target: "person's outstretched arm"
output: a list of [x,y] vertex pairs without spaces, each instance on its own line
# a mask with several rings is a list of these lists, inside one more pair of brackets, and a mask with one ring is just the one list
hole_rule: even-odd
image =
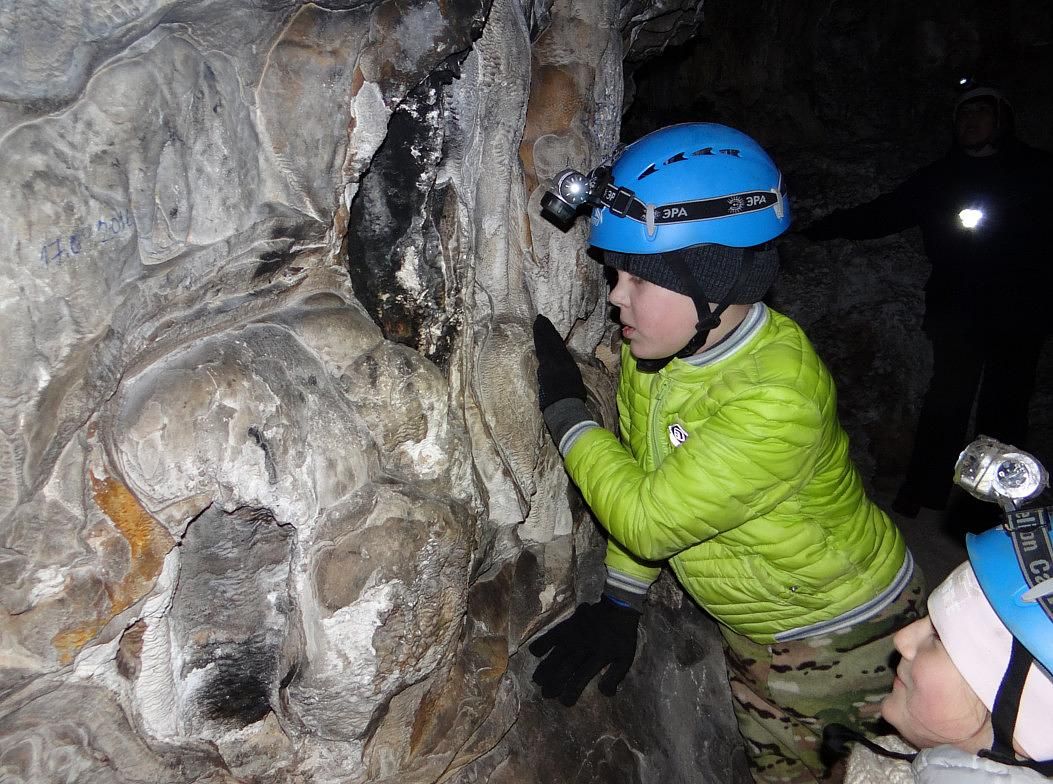
[[871,239],[897,233],[919,224],[918,201],[925,186],[926,177],[923,170],[909,178],[892,191],[881,195],[871,201],[853,207],[837,209],[803,228],[799,232],[813,241],[821,241],[835,238],[852,239]]

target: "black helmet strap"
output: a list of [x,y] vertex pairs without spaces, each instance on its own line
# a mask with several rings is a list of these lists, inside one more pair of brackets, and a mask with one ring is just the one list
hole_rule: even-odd
[[1014,637],[1008,666],[996,694],[992,711],[993,744],[990,750],[980,750],[977,755],[1008,765],[1030,768],[1047,777],[1053,775],[1053,760],[1042,762],[1018,759],[1013,748],[1012,741],[1018,716],[1019,708],[1028,673],[1032,665],[1034,658],[1018,639]]
[[670,254],[667,261],[677,275],[694,304],[698,318],[695,334],[686,345],[674,354],[663,358],[637,360],[637,368],[644,372],[656,372],[664,367],[675,358],[684,358],[695,354],[705,343],[711,330],[719,325],[721,317],[729,305],[735,303],[743,282],[748,279],[754,262],[755,250],[752,246],[744,249],[734,283],[722,300],[715,308],[711,308],[709,300],[685,259],[679,254]]
[[1014,636],[1009,662],[998,689],[991,712],[992,716],[993,742],[990,750],[980,753],[1002,763],[1015,759],[1012,742],[1020,703],[1026,679],[1034,658]]

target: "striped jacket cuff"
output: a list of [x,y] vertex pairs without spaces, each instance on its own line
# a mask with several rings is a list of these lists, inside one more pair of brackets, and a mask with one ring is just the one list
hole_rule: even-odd
[[607,567],[607,577],[604,589],[604,594],[621,604],[642,612],[647,592],[651,583]]

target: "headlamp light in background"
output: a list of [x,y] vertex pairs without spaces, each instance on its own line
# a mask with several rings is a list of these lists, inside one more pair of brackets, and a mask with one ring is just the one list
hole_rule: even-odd
[[958,213],[958,218],[962,227],[971,230],[976,229],[984,219],[984,212],[980,209],[971,207],[963,209]]
[[999,503],[1005,509],[1010,510],[1042,493],[1049,485],[1048,474],[1040,462],[1030,454],[985,436],[981,436],[966,447],[959,457],[954,470],[954,482],[978,499]]

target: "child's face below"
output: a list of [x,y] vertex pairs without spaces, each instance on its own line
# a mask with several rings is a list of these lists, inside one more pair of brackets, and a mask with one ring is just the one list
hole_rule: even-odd
[[902,655],[891,694],[881,703],[881,714],[909,742],[919,749],[949,744],[974,753],[989,746],[992,737],[989,713],[954,665],[928,618],[923,618],[900,630],[893,638],[894,646]]
[[[623,340],[629,341],[631,353],[638,359],[660,359],[674,354],[682,349],[695,335],[698,316],[694,303],[688,296],[664,288],[621,270],[616,270],[617,280],[609,295],[608,302],[619,309]],[[720,339],[743,319],[749,306],[731,306],[722,316],[720,325],[712,331],[702,350]]]

